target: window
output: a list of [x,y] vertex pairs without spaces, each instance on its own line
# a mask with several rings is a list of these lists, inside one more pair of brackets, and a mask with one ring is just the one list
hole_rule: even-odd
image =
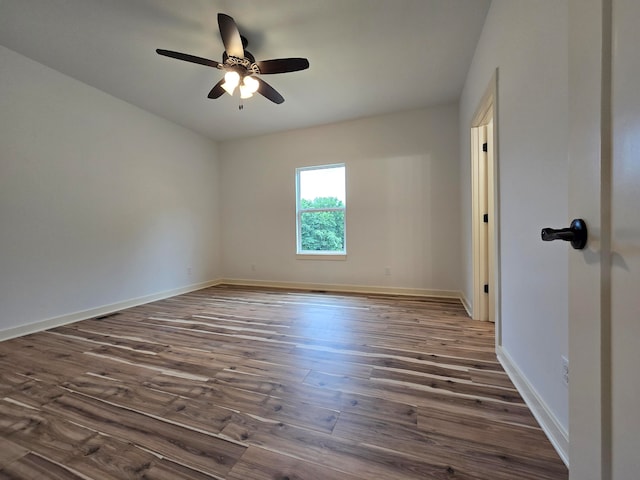
[[297,221],[297,253],[304,255],[340,255],[344,257],[346,253],[345,234],[345,164],[340,164],[296,168],[296,187],[297,199],[296,203]]

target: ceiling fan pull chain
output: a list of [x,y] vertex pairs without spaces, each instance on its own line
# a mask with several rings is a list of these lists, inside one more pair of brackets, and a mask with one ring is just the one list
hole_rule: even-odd
[[242,99],[240,97],[239,102],[239,110],[243,110],[244,107]]

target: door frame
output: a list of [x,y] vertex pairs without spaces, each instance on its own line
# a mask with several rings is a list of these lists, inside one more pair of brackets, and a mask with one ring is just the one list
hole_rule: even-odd
[[[496,346],[501,346],[500,297],[500,265],[499,234],[500,230],[499,215],[498,148],[498,68],[493,74],[476,110],[471,123],[472,223],[472,249],[473,283],[472,318],[493,321],[496,325]],[[484,141],[483,127],[486,127],[486,136],[488,145],[486,171],[483,162],[484,158],[481,146]],[[489,293],[485,295],[483,275],[488,272]],[[488,229],[486,255],[482,231],[483,227]],[[483,221],[484,207],[489,216],[489,221],[486,228]]]

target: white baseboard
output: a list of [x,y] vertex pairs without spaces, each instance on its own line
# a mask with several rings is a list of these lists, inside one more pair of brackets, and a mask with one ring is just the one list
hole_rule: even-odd
[[6,340],[53,328],[75,322],[111,313],[128,308],[163,299],[213,286],[220,284],[220,280],[213,280],[152,294],[94,308],[86,310],[63,315],[36,322],[7,329],[0,331],[0,341]]
[[429,297],[450,298],[461,300],[461,292],[448,290],[420,289],[397,287],[339,284],[310,283],[302,282],[290,282],[268,281],[245,279],[222,278],[218,284],[223,284],[243,286],[287,289],[300,290],[318,290],[332,292],[399,295]]
[[460,294],[460,300],[462,303],[468,315],[468,316],[472,318],[472,309],[471,304],[465,295],[463,291],[461,291]]
[[497,347],[496,351],[498,359],[520,394],[554,447],[562,460],[568,468],[569,466],[569,435],[567,431],[560,423],[556,417],[536,391],[526,377],[513,361],[509,354],[501,347]]

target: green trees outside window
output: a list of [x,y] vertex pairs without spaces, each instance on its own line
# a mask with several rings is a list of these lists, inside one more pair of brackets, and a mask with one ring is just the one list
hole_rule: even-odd
[[[303,251],[344,251],[344,203],[336,197],[320,197],[310,201],[305,199],[301,199],[301,229],[300,233],[301,237],[301,246]],[[333,208],[339,208],[339,210],[322,210],[318,211],[315,209],[330,209]]]

